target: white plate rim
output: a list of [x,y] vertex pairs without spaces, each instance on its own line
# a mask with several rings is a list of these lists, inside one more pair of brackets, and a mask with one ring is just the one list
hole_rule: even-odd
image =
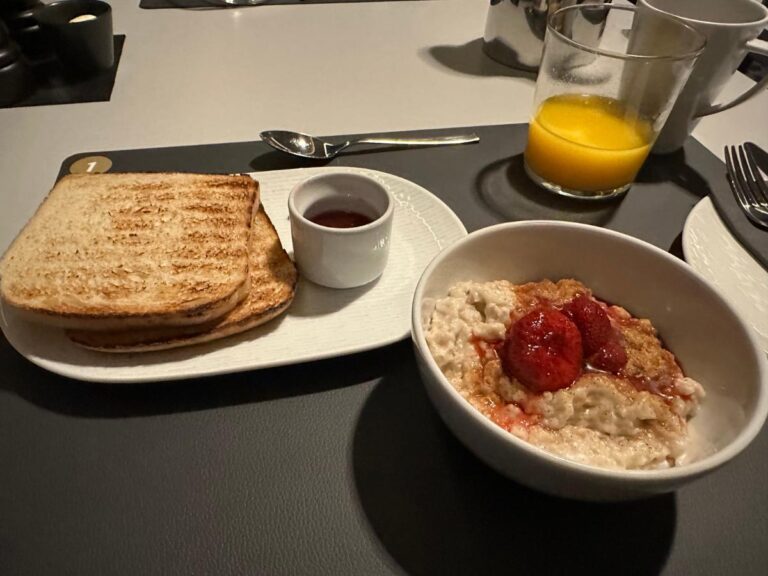
[[[683,253],[687,263],[708,281],[728,300],[734,305],[747,325],[751,326],[763,351],[768,355],[768,315],[757,310],[752,302],[730,286],[726,278],[734,272],[729,268],[714,267],[703,264],[697,252],[696,241],[697,232],[702,236],[706,235],[705,231],[700,229],[699,222],[705,219],[714,227],[716,232],[731,239],[734,252],[744,262],[749,262],[765,284],[768,285],[768,273],[740,243],[733,235],[718,213],[710,197],[708,196],[702,199],[691,209],[684,223],[682,242]],[[716,250],[715,255],[719,258],[729,258],[722,243],[713,242],[709,247]]]

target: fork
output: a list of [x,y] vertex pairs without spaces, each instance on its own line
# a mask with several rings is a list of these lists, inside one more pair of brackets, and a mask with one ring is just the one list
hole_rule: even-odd
[[729,184],[737,200],[748,218],[759,226],[768,229],[768,187],[764,181],[750,148],[743,145],[725,147],[725,158]]

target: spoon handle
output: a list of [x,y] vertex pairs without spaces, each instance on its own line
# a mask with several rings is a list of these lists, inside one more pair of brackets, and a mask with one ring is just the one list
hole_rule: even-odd
[[350,145],[361,144],[374,144],[404,146],[438,146],[473,143],[479,141],[479,137],[475,134],[467,134],[463,135],[458,135],[437,137],[419,138],[379,138],[375,137],[371,138],[364,138],[350,142]]

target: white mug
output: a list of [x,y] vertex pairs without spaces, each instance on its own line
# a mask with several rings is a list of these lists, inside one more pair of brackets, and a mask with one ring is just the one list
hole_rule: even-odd
[[756,0],[639,0],[638,4],[640,8],[674,16],[693,26],[707,37],[707,45],[696,63],[687,83],[677,100],[653,148],[655,153],[668,153],[680,148],[701,117],[728,109],[757,94],[768,82],[768,76],[741,95],[727,103],[715,104],[715,100],[748,52],[768,55],[768,42],[755,39],[768,24],[768,10]]

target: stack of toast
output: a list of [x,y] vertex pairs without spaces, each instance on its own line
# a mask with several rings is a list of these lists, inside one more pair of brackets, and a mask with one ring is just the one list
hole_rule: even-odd
[[258,183],[247,176],[233,175],[123,173],[68,175],[59,181],[0,261],[0,294],[4,305],[13,309],[25,319],[65,328],[71,341],[86,347],[109,352],[129,352],[159,350],[209,341],[245,331],[273,319],[288,308],[295,294],[297,274],[260,202]]

